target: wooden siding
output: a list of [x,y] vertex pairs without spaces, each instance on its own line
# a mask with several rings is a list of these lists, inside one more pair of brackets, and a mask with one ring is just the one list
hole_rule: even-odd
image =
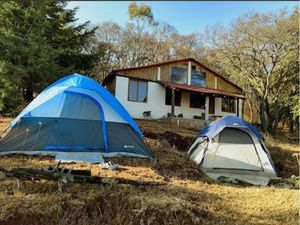
[[217,89],[229,92],[236,93],[241,93],[241,90],[229,83],[224,79],[222,79],[218,77],[217,80]]
[[148,68],[144,68],[132,70],[127,70],[120,72],[118,72],[118,74],[126,76],[129,76],[134,78],[138,78],[150,80],[156,81],[157,79],[157,74],[158,68],[156,67],[150,67]]
[[[173,67],[186,68],[188,67],[188,61],[190,60],[183,60],[181,61],[163,65],[143,68],[138,68],[130,70],[123,70],[125,71],[119,70],[117,74],[125,76],[138,78],[150,80],[157,81],[158,67],[162,68],[161,69],[161,73],[160,80],[163,81],[167,82],[171,82],[171,68]],[[196,66],[196,70],[199,71],[204,72],[206,73],[206,77],[207,87],[215,89],[215,78],[217,78],[217,89],[220,90],[232,93],[236,93],[241,94],[242,92],[240,89],[233,85],[224,78],[221,77],[210,71],[193,61],[191,61],[191,66]]]

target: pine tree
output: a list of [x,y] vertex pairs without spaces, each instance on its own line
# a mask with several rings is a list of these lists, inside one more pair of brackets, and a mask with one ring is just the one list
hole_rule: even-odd
[[0,93],[0,110],[5,112],[17,109],[18,104],[22,102],[27,103],[33,99],[34,93],[38,93],[51,83],[61,77],[74,72],[89,72],[92,68],[97,60],[101,49],[90,50],[89,42],[94,34],[94,29],[91,29],[88,22],[83,24],[77,25],[75,15],[76,9],[66,9],[66,2],[59,0],[52,1],[48,0],[41,1],[15,0],[16,1],[0,2],[0,84],[1,88]]

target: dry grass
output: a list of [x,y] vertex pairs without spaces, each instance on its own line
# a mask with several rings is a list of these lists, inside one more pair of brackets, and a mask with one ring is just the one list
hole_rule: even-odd
[[299,142],[297,141],[288,140],[288,139],[283,132],[280,132],[273,137],[266,137],[266,144],[271,154],[275,164],[278,172],[278,176],[282,177],[287,178],[293,175],[299,176],[299,165],[298,165],[296,157],[293,156],[294,153],[299,153]]
[[[209,179],[202,174],[193,163],[187,160],[184,153],[172,148],[164,142],[146,138],[146,142],[150,145],[158,160],[157,162],[140,159],[126,158],[113,159],[113,161],[122,164],[121,169],[116,171],[104,170],[95,165],[81,164],[67,164],[63,166],[71,168],[91,169],[93,175],[163,182],[168,182],[166,186],[148,187],[137,187],[126,185],[66,184],[63,193],[57,193],[57,183],[47,181],[35,182],[23,182],[21,190],[16,188],[16,182],[12,180],[0,180],[0,224],[59,224],[63,225],[84,224],[188,224],[298,224],[299,212],[299,191],[282,188],[268,187],[245,187],[234,185],[220,184]],[[23,167],[46,168],[55,164],[52,158],[46,157],[9,156],[0,158],[0,165],[6,168]],[[282,140],[275,139],[274,141],[270,139],[273,143],[279,143],[271,150],[274,156],[281,155],[276,152],[278,147],[290,154],[296,145],[284,144]],[[291,164],[284,163],[284,167],[289,166],[295,167]]]
[[11,118],[0,118],[0,136],[2,132],[6,129],[8,125],[11,120]]
[[154,120],[136,120],[137,124],[140,126],[143,131],[156,133],[160,134],[166,132],[174,132],[179,134],[185,137],[194,137],[198,130],[197,130],[193,128],[189,129],[172,126],[168,125],[170,124],[157,122]]

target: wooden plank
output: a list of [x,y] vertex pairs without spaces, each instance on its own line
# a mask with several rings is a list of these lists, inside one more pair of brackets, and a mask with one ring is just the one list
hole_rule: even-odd
[[[239,94],[243,92],[241,90],[230,83],[224,78],[222,78],[213,73],[205,68],[192,61],[190,66],[196,67],[196,70],[199,71],[204,72],[206,75],[206,79],[207,87],[215,89],[215,78],[217,78],[218,86],[217,84],[218,90],[220,90],[232,93],[237,93]],[[118,74],[135,78],[139,78],[148,80],[153,81],[157,81],[158,68],[159,66],[152,66],[154,67],[138,68],[131,70],[129,70],[119,71]],[[171,68],[174,67],[184,68],[188,69],[188,60],[183,60],[183,61],[171,63],[169,64],[160,65],[160,79],[162,81],[171,82]]]

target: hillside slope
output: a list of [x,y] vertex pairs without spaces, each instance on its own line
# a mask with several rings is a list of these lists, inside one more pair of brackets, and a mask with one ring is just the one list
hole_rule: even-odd
[[[96,165],[78,164],[63,164],[64,167],[80,169],[91,169],[92,175],[98,175],[106,177],[117,177],[138,180],[153,181],[167,183],[167,185],[152,187],[140,187],[116,184],[108,185],[84,184],[76,184],[70,183],[64,186],[64,193],[57,193],[57,183],[48,181],[22,182],[21,189],[17,189],[15,180],[0,179],[0,224],[59,224],[64,225],[83,224],[188,224],[298,224],[299,212],[299,190],[274,187],[258,187],[223,184],[212,181],[201,173],[193,163],[186,159],[185,152],[176,149],[160,136],[157,140],[145,138],[156,156],[157,162],[142,159],[126,158],[110,159],[122,166],[118,171],[104,170]],[[51,157],[6,156],[0,158],[0,165],[7,169],[16,167],[47,168],[56,164]],[[276,152],[275,156],[289,155],[298,148],[295,143],[285,145],[281,139],[281,145],[271,150]],[[298,172],[293,168],[298,166],[295,159],[289,157],[290,162],[286,163],[285,159],[278,159],[282,164],[283,171],[290,173]],[[152,124],[157,132],[164,133],[166,128],[162,128],[160,124]],[[195,131],[184,130],[186,137],[192,137]],[[146,126],[141,125],[147,133],[150,129],[151,124]],[[170,128],[172,132],[182,135],[180,130]]]

